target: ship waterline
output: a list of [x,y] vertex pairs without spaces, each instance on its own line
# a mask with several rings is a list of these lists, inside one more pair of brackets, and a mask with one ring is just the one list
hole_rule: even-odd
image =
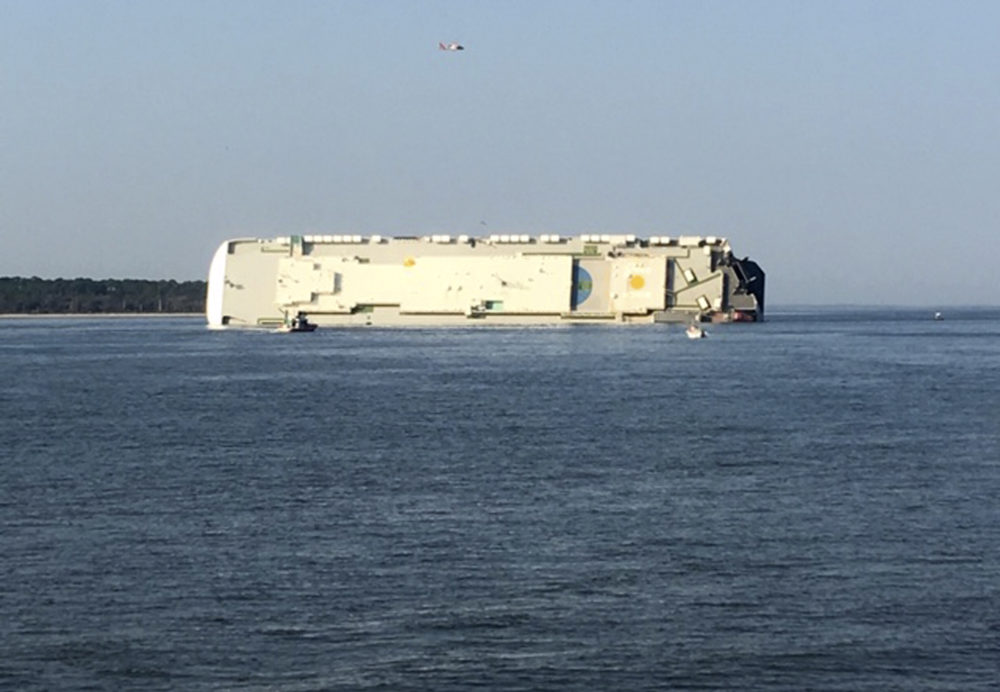
[[725,238],[692,236],[639,238],[633,235],[585,234],[580,236],[496,234],[486,237],[454,236],[396,237],[349,235],[295,235],[272,238],[243,238],[224,241],[214,255],[209,272],[206,314],[209,327],[278,327],[300,316],[319,326],[394,325],[432,326],[485,324],[516,325],[575,323],[643,324],[703,321],[759,321],[764,317],[764,272],[753,260],[736,258]]

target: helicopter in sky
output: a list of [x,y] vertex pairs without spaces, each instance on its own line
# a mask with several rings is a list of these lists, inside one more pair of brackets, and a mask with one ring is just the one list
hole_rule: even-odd
[[439,50],[450,51],[460,51],[464,50],[464,46],[458,43],[447,43],[439,42]]

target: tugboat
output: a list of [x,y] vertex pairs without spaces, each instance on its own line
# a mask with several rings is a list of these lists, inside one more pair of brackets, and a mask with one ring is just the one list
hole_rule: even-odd
[[312,332],[316,330],[317,325],[310,322],[305,314],[300,312],[289,320],[286,316],[286,322],[278,328],[278,332]]

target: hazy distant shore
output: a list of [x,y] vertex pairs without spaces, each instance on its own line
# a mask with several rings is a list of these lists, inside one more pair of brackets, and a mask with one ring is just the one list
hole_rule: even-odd
[[106,318],[165,318],[204,317],[203,313],[196,312],[186,313],[134,312],[121,312],[117,313],[0,313],[0,319],[37,319],[60,318],[79,318],[83,319]]
[[0,315],[44,315],[48,316],[91,315],[158,315],[199,314],[204,312],[207,287],[205,281],[146,280],[142,279],[48,279],[14,276],[0,278]]

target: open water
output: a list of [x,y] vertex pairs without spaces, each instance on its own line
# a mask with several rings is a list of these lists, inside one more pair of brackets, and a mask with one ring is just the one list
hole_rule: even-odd
[[0,321],[0,684],[9,689],[262,690],[992,690],[1000,681],[1000,310],[951,310],[937,323],[929,310],[810,310],[775,310],[765,324],[718,326],[707,340],[689,341],[680,327],[342,330],[290,335],[206,330],[201,319],[28,319]]

